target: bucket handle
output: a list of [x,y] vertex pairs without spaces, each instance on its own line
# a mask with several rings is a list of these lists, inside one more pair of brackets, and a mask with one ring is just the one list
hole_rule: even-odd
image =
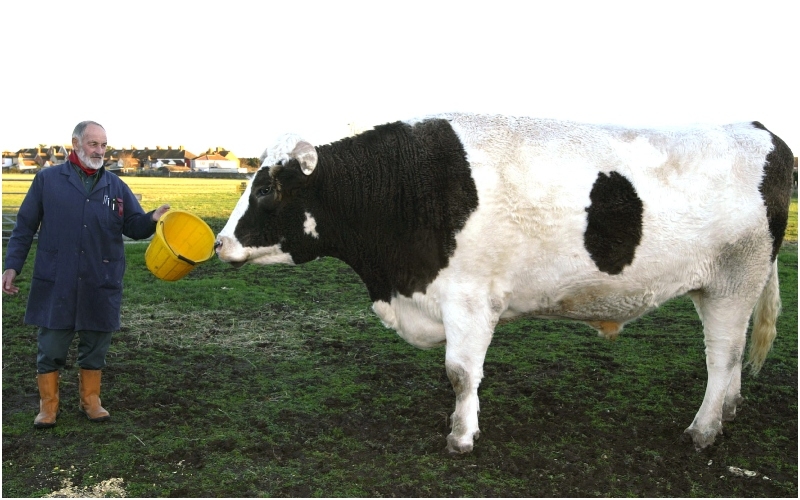
[[177,258],[193,266],[195,266],[197,263],[181,255],[177,255]]

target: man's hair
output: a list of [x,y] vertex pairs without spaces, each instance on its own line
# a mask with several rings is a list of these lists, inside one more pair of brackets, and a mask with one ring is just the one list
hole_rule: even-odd
[[83,121],[77,124],[72,133],[72,137],[78,139],[79,142],[82,142],[83,136],[86,129],[88,125],[96,125],[105,130],[103,126],[98,123],[94,121]]

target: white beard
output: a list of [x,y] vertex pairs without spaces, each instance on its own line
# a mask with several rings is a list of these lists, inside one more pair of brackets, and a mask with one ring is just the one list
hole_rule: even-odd
[[100,169],[103,165],[103,158],[91,158],[85,155],[85,154],[82,150],[78,150],[77,155],[80,160],[86,168],[94,169],[96,170]]

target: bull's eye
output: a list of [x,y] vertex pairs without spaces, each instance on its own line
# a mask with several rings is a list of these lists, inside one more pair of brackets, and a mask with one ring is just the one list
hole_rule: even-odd
[[262,197],[267,195],[271,193],[272,192],[272,188],[271,184],[266,186],[262,187],[257,190],[256,195],[258,197]]

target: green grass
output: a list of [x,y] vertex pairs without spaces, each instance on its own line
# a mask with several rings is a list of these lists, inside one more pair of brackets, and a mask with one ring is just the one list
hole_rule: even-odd
[[798,206],[797,193],[795,192],[791,202],[789,215],[788,226],[785,235],[785,240],[791,242],[798,242]]
[[[153,210],[164,203],[169,203],[173,209],[188,211],[202,218],[226,218],[241,196],[237,189],[242,179],[211,179],[168,177],[137,177],[127,176],[122,178],[134,193],[142,195],[141,204],[145,211]],[[34,175],[24,174],[3,174],[2,179],[2,189],[4,193],[26,192]],[[16,211],[11,207],[18,207],[24,198],[24,194],[3,194],[3,213]]]

